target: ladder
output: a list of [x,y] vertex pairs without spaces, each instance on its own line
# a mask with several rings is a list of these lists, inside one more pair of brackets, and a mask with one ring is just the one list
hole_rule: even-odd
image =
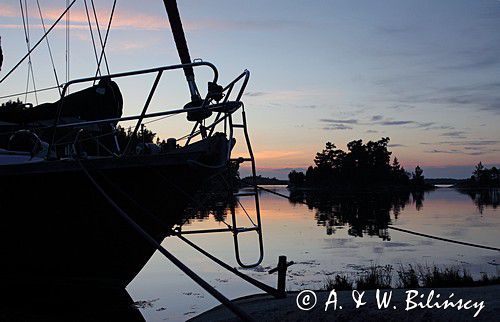
[[[249,228],[238,227],[235,210],[231,212],[232,216],[232,229],[236,261],[242,268],[250,268],[258,266],[263,261],[264,255],[264,249],[262,231],[259,197],[256,179],[256,169],[255,160],[248,132],[245,110],[243,104],[242,109],[242,123],[238,124],[233,122],[232,114],[227,115],[227,119],[229,124],[229,140],[232,141],[234,136],[234,129],[243,129],[248,157],[230,158],[230,149],[228,152],[228,159],[232,162],[238,163],[238,165],[247,162],[251,162],[251,178],[252,182],[248,185],[252,187],[250,192],[241,192],[233,193],[233,197],[238,198],[238,203],[249,219],[253,226]],[[246,264],[241,260],[239,242],[239,233],[252,232],[253,231],[257,233],[258,241],[259,255],[258,259],[255,263]],[[239,199],[244,197],[253,197],[255,206],[255,215],[256,221],[255,223]]]
[[[218,100],[216,104],[205,105],[210,99],[204,101],[203,106],[208,106],[213,111],[218,113],[210,125],[205,126],[205,120],[197,121],[193,127],[190,134],[182,138],[187,138],[185,145],[189,144],[191,139],[199,135],[203,137],[210,137],[214,132],[217,125],[223,122],[224,132],[228,138],[228,145],[226,161],[241,164],[247,162],[251,162],[251,183],[246,183],[251,187],[251,191],[247,192],[231,192],[252,224],[251,227],[238,227],[235,211],[231,211],[231,225],[228,224],[228,228],[218,229],[208,229],[183,231],[181,227],[176,228],[176,233],[180,235],[189,234],[212,233],[225,232],[232,232],[233,236],[235,256],[238,265],[244,268],[251,268],[260,265],[264,257],[264,252],[261,217],[258,191],[259,191],[256,180],[256,169],[254,156],[247,127],[247,123],[244,104],[240,101],[247,84],[250,74],[249,70],[244,70],[244,72],[223,88],[224,98],[221,103]],[[257,233],[259,254],[257,261],[250,263],[243,263],[240,253],[239,238],[240,233],[253,232]],[[243,131],[248,156],[235,158],[231,158],[231,154],[235,139],[234,134],[237,129]],[[253,197],[255,205],[255,210],[254,221],[238,198]],[[242,84],[234,100],[229,100],[234,87],[240,80]],[[241,108],[241,123],[235,123],[232,116]]]

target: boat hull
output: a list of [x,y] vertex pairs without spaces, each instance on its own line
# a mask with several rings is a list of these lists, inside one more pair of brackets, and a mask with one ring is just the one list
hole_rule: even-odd
[[[147,262],[155,250],[113,210],[106,199],[98,193],[84,174],[76,161],[68,160],[45,163],[20,165],[6,169],[5,165],[0,168],[0,206],[2,210],[2,222],[0,230],[0,254],[3,263],[0,268],[0,275],[3,284],[29,287],[36,284],[93,285],[123,288],[132,280]],[[190,203],[198,187],[210,177],[222,171],[227,149],[227,140],[220,136],[210,138],[174,152],[161,155],[132,156],[119,159],[107,158],[82,160],[83,164],[95,179],[120,207],[158,242],[162,241],[173,226],[182,220],[185,207]]]

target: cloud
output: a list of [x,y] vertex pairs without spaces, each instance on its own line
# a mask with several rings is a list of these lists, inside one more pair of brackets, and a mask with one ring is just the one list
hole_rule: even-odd
[[263,96],[269,94],[266,92],[256,91],[254,92],[250,91],[243,93],[247,96],[254,97]]
[[485,146],[500,145],[500,141],[498,140],[463,140],[461,141],[441,141],[432,143],[430,142],[422,142],[419,144],[424,145],[442,145],[463,146]]
[[390,118],[384,119],[382,115],[374,115],[371,119],[372,124],[371,122],[367,124],[374,125],[391,126],[410,125],[414,125],[418,128],[428,128],[436,123],[432,122],[420,122],[409,120],[394,120]]
[[416,122],[412,121],[409,121],[400,120],[396,121],[383,121],[378,123],[378,124],[387,126],[402,125],[412,124]]
[[332,124],[322,128],[325,130],[348,130],[353,129],[353,127],[342,124]]
[[498,149],[480,149],[482,148],[474,149],[469,149],[465,148],[463,149],[447,149],[449,150],[440,149],[424,150],[425,153],[433,153],[452,154],[469,155],[474,156],[495,153],[499,151]]
[[441,136],[445,136],[459,138],[466,138],[465,134],[467,134],[466,132],[462,131],[449,131],[451,132],[446,132],[441,134]]
[[[117,9],[113,18],[112,25],[113,29],[132,29],[155,30],[163,29],[169,27],[166,16],[144,14],[134,11],[129,11],[121,9]],[[86,13],[83,8],[72,8],[70,12],[71,28],[80,29],[88,29],[88,22]],[[42,8],[45,24],[47,28],[61,15],[65,7],[51,7],[47,8]],[[20,9],[12,5],[4,4],[0,6],[0,17],[20,17]],[[97,11],[97,17],[102,29],[106,25],[110,15]],[[40,24],[38,11],[31,10],[28,15]],[[196,24],[190,23],[186,23],[186,29],[196,29]],[[29,25],[35,28],[42,28],[42,25]],[[63,24],[59,23],[59,28],[64,28]],[[10,27],[18,26],[22,28],[22,25],[10,25]],[[91,13],[91,21],[95,22]],[[94,30],[96,28],[95,23],[93,23]]]
[[20,8],[16,6],[5,4],[0,4],[0,16],[3,17],[16,17],[20,16]]
[[139,42],[131,40],[115,40],[108,45],[108,51],[113,52],[118,52],[129,51],[140,50],[146,48],[148,48],[153,46],[158,42],[154,40],[156,39],[150,37],[150,38],[146,39],[143,41]]
[[[406,102],[426,104],[433,104],[444,105],[450,107],[460,107],[485,111],[492,111],[500,114],[500,82],[496,81],[491,81],[462,86],[456,86],[436,88],[432,90],[423,90],[419,93],[408,95],[401,95],[398,99],[402,102]],[[500,55],[500,48],[499,50],[499,57]]]
[[406,145],[402,144],[388,144],[388,147],[393,147],[391,148],[396,147],[406,147]]
[[358,120],[356,119],[320,119],[320,122],[336,124],[357,124],[358,122]]
[[417,123],[417,127],[422,128],[428,128],[435,124],[435,122],[419,122],[421,123]]
[[446,150],[432,149],[434,150],[426,150],[423,152],[428,153],[438,153],[455,154],[462,154],[464,151],[456,149]]
[[[247,20],[204,19],[197,19],[195,20],[183,19],[183,26],[186,31],[225,30],[278,30],[288,28],[305,28],[311,24],[304,21],[285,20],[281,19],[259,21]],[[115,12],[112,23],[112,29],[159,30],[169,28],[166,12],[163,11],[158,14],[145,14],[122,7],[118,7]],[[80,29],[88,28],[88,22],[86,13],[83,8],[71,8],[71,28]],[[46,25],[51,25],[61,14],[66,7],[52,7],[41,8]],[[0,17],[12,18],[15,17],[20,17],[20,9],[16,6],[5,4],[0,4]],[[101,28],[106,25],[109,19],[109,15],[99,10],[97,14]],[[6,24],[0,26],[3,28],[22,28],[22,24]],[[39,20],[38,11],[31,10],[30,17]],[[33,25],[34,28],[42,28],[42,25]],[[91,22],[93,17],[91,12]]]
[[323,123],[327,123],[327,125],[322,129],[325,130],[350,130],[354,128],[350,125],[358,124],[358,120],[356,119],[320,119],[319,121]]
[[415,108],[415,106],[406,104],[397,104],[389,106],[389,108],[398,110],[407,109],[411,109]]
[[273,159],[277,159],[286,158],[288,157],[300,155],[303,151],[295,150],[265,150],[263,151],[259,151],[255,153],[255,157],[258,159],[266,160]]
[[491,145],[495,145],[500,144],[500,141],[498,140],[468,140],[470,141],[453,142],[450,144],[455,144],[460,143],[468,145],[487,146]]

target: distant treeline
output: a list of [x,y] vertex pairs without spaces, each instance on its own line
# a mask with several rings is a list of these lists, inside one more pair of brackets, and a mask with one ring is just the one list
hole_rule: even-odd
[[[262,177],[261,175],[257,175],[255,179],[256,179],[256,184],[259,185],[287,185],[289,182],[286,180],[277,179],[276,177],[271,178],[267,177]],[[252,176],[249,176],[242,179],[243,182],[249,184],[253,184],[253,180]]]
[[460,187],[483,188],[487,187],[490,188],[500,188],[500,171],[494,166],[490,168],[486,168],[480,161],[476,166],[470,178],[456,185]]
[[324,149],[316,154],[314,161],[315,166],[310,166],[305,173],[293,171],[288,174],[291,187],[324,188],[342,189],[347,188],[365,188],[385,186],[392,186],[423,189],[432,187],[424,182],[423,171],[418,165],[412,173],[406,171],[399,163],[397,158],[391,159],[392,152],[388,151],[389,136],[376,141],[370,141],[365,144],[360,140],[351,141],[347,145],[347,151],[339,150],[332,142],[327,142]]
[[468,179],[464,179],[446,178],[426,178],[425,181],[426,183],[436,185],[454,185],[458,184],[467,180]]

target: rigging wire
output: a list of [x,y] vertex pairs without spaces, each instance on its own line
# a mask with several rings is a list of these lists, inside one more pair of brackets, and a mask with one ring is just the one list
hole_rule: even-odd
[[[101,51],[98,62],[97,70],[101,69],[100,68],[100,67],[103,57],[106,67],[106,68],[108,75],[110,74],[108,60],[107,62],[107,57],[105,53],[105,48],[107,41],[108,36],[111,23],[113,17],[116,4],[116,0],[114,0],[107,29],[105,37],[103,42],[98,19],[95,7],[95,4],[93,0],[91,0],[91,3],[98,33],[101,46]],[[95,75],[97,76],[97,71],[96,71]]]
[[[58,76],[55,65],[49,40],[47,35],[46,39],[46,42],[51,62],[55,78],[55,79],[60,96],[61,94],[60,84],[59,81]],[[36,0],[40,18],[42,26],[44,33],[46,33],[46,29],[40,5],[39,0]]]
[[[70,10],[67,10],[66,17],[65,25],[66,37],[66,56],[65,54],[66,62],[66,82],[68,82],[70,77]],[[66,0],[66,5],[68,8],[69,1],[70,0]]]
[[55,27],[64,16],[68,10],[72,7],[76,0],[73,0],[70,4],[52,25],[37,42],[28,52],[27,54],[26,54],[16,63],[2,79],[0,79],[0,83],[1,83],[11,75],[28,57],[38,46],[47,36]]
[[[93,31],[89,13],[87,2],[87,0],[84,0],[84,4],[87,18],[88,24],[92,42],[96,62],[97,66],[99,61],[98,56]],[[100,76],[102,75],[99,67],[98,65],[97,70]]]
[[[66,84],[61,84],[57,86],[53,86],[45,88],[29,91],[26,93],[28,94],[41,92],[55,89],[59,88],[59,90],[60,92],[60,88],[64,86]],[[10,95],[0,96],[0,99],[10,98],[12,97],[19,96],[25,94],[25,92],[20,92],[22,93],[8,94]]]
[[22,17],[24,33],[25,35],[25,40],[27,48],[28,54],[28,73],[26,87],[25,101],[27,101],[27,93],[29,89],[30,77],[31,73],[31,79],[33,84],[33,88],[35,91],[35,101],[38,106],[38,98],[36,92],[36,85],[31,57],[30,50],[31,45],[30,44],[29,22],[28,13],[27,1],[24,0],[24,9],[23,6],[22,0],[19,0]]

